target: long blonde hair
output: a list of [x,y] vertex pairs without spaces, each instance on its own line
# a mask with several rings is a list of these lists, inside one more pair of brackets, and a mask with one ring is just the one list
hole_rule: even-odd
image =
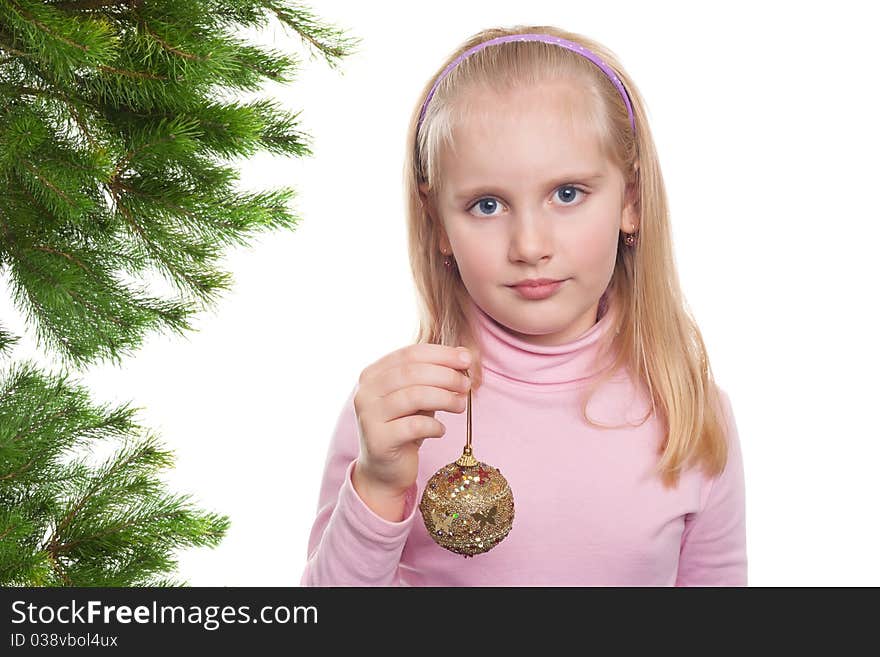
[[[438,164],[441,147],[454,148],[452,129],[469,109],[459,101],[465,89],[505,90],[547,79],[575,79],[592,101],[592,114],[583,118],[595,128],[603,156],[618,167],[633,194],[639,219],[639,237],[636,247],[626,247],[620,234],[613,274],[605,294],[611,324],[599,353],[615,355],[605,373],[586,390],[584,418],[596,427],[585,407],[596,388],[622,366],[634,381],[647,386],[654,409],[666,430],[655,471],[667,487],[676,486],[683,467],[700,462],[708,476],[722,472],[728,457],[719,393],[714,382],[702,336],[683,299],[674,262],[666,192],[640,92],[609,49],[590,39],[552,26],[519,26],[481,30],[458,47],[426,84],[413,111],[408,132],[404,171],[409,257],[417,292],[421,322],[415,340],[452,346],[467,345],[476,355],[469,372],[474,393],[482,383],[479,337],[471,332],[469,296],[456,268],[445,268],[439,250],[440,228],[435,213],[429,212],[419,195],[419,183],[427,183],[429,199],[435,199],[444,182]],[[539,41],[511,41],[473,53],[448,74],[435,91],[417,135],[419,114],[424,100],[441,71],[462,52],[488,39],[519,33],[542,33],[571,40],[592,50],[617,74],[627,91],[634,112],[637,134],[633,136],[628,112],[618,90],[601,70],[586,58],[558,46]]]

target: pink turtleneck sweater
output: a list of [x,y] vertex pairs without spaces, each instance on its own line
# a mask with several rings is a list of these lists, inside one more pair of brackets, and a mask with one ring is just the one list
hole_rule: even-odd
[[[559,346],[535,346],[516,338],[474,304],[482,344],[483,386],[472,394],[473,451],[477,459],[501,469],[513,492],[515,507],[514,524],[508,536],[488,552],[467,558],[443,549],[430,538],[418,508],[424,486],[433,473],[459,457],[466,440],[466,413],[436,412],[435,417],[448,428],[444,438],[425,440],[419,450],[419,475],[408,495],[403,520],[393,523],[374,513],[357,494],[350,478],[359,453],[359,437],[352,390],[344,404],[330,442],[301,586],[747,586],[747,563],[744,473],[740,442],[728,395],[720,389],[730,448],[727,466],[718,477],[708,478],[697,469],[685,470],[676,489],[666,489],[652,472],[662,428],[653,413],[641,426],[601,429],[588,424],[582,416],[581,399],[585,387],[600,365],[597,355],[598,340],[609,328],[609,315],[600,313],[598,321],[580,337]],[[627,375],[616,373],[593,396],[588,409],[593,420],[605,424],[637,423],[652,405],[646,389],[634,387]]]

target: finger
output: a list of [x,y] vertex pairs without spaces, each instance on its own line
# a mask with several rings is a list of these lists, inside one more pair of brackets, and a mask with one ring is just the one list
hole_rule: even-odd
[[454,392],[467,392],[470,386],[470,380],[466,373],[461,370],[444,365],[421,362],[406,362],[398,366],[394,366],[385,371],[384,375],[374,380],[369,388],[371,394],[377,397],[383,397],[398,390],[413,386],[432,386]]
[[446,426],[434,418],[417,415],[412,415],[396,419],[389,423],[387,428],[389,439],[394,445],[399,446],[407,442],[414,442],[419,448],[425,439],[432,438],[442,438],[446,432]]
[[466,394],[432,386],[413,385],[393,391],[380,399],[379,412],[380,419],[386,422],[390,422],[398,418],[411,415],[426,415],[423,411],[434,412],[441,409],[450,412],[462,412],[466,407]]
[[460,354],[464,352],[470,354],[470,350],[464,347],[454,347],[431,343],[415,343],[390,352],[363,370],[360,380],[361,385],[371,386],[386,376],[387,371],[393,368],[415,363],[430,363],[454,369],[467,371],[470,364],[460,360]]

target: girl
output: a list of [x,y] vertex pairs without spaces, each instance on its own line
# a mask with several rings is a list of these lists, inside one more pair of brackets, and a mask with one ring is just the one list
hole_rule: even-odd
[[[482,31],[463,44],[425,88],[411,119],[406,156],[409,256],[422,307],[421,327],[415,343],[390,353],[364,369],[344,405],[329,446],[302,586],[747,585],[744,470],[737,429],[728,395],[714,383],[701,334],[685,307],[674,266],[665,191],[641,96],[610,50],[582,36],[551,27],[520,27]],[[488,552],[466,559],[434,543],[417,508],[426,480],[460,455],[466,432],[464,411],[469,387],[472,397],[474,455],[501,469],[515,495],[515,520],[508,536]]]

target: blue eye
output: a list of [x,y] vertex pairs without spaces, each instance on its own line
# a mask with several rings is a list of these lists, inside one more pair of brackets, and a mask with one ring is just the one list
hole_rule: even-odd
[[[570,185],[567,185],[557,188],[557,192],[564,190],[573,190],[574,192],[578,192],[585,193],[584,191]],[[567,195],[570,201],[572,199],[572,195]],[[572,203],[566,201],[564,204],[568,205]],[[560,196],[560,199],[564,198]]]
[[[476,202],[468,208],[468,212],[479,206],[481,210],[486,210],[488,214],[481,211],[478,215],[484,217],[495,216],[494,210],[500,205],[499,201],[493,197],[484,197]],[[571,185],[564,185],[556,189],[556,194],[558,195],[560,191],[566,190],[565,196],[558,196],[563,201],[562,205],[572,205],[577,196],[577,191],[585,195],[587,192]]]
[[479,206],[482,210],[488,210],[491,214],[486,214],[480,213],[480,216],[494,216],[493,210],[497,208],[499,204],[496,198],[491,197],[487,197],[477,201],[476,203],[469,208],[469,211]]

